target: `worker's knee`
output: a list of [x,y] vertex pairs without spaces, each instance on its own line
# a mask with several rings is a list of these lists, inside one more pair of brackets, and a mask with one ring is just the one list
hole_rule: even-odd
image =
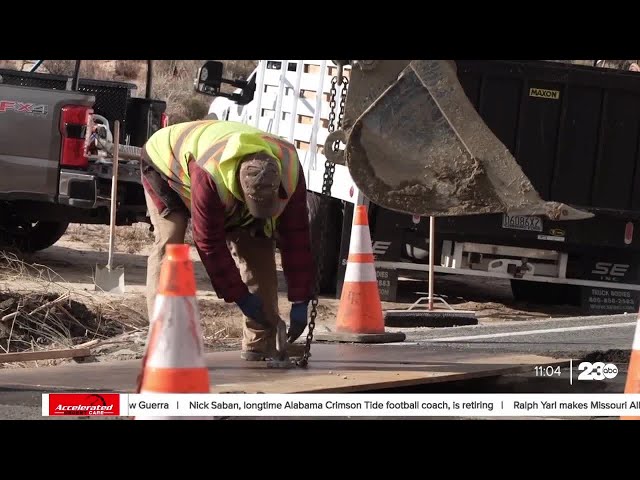
[[188,219],[180,213],[174,212],[169,215],[165,218],[159,219],[154,227],[155,241],[158,246],[164,251],[165,245],[173,243],[184,243],[188,223]]

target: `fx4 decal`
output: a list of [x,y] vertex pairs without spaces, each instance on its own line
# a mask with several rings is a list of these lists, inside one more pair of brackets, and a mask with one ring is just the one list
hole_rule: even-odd
[[41,115],[47,116],[48,112],[48,106],[44,104],[25,103],[16,101],[8,100],[0,100],[0,113],[12,112],[19,113]]

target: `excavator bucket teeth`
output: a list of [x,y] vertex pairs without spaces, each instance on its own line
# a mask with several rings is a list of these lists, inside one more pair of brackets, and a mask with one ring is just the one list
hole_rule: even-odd
[[[589,218],[591,214],[560,203],[543,201],[511,153],[486,125],[469,100],[458,80],[454,61],[425,60],[407,62],[393,76],[388,72],[378,74],[386,76],[386,83],[368,98],[360,99],[360,111],[356,108],[345,136],[345,159],[356,186],[373,202],[391,210],[423,216],[450,216],[497,213],[501,212],[524,215],[543,215],[555,220],[571,220]],[[349,96],[357,87],[357,81],[364,85],[376,76],[376,69],[359,72],[355,66],[349,88]]]

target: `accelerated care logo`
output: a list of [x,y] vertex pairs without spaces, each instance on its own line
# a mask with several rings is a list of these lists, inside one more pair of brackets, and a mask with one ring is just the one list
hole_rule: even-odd
[[105,394],[84,393],[80,394],[63,394],[49,394],[49,416],[118,416],[120,413],[120,403],[119,394],[115,394],[111,393]]

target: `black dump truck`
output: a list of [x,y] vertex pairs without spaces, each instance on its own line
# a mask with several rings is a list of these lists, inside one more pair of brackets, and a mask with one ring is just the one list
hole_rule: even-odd
[[[590,313],[636,313],[640,303],[640,73],[546,61],[496,61],[464,60],[456,62],[458,78],[469,99],[487,125],[513,155],[543,199],[565,203],[596,214],[590,219],[563,222],[535,216],[481,215],[438,217],[435,221],[435,270],[440,273],[504,278],[510,280],[514,297],[524,301],[581,305]],[[372,235],[383,297],[388,300],[395,300],[398,273],[428,269],[429,220],[401,214],[370,204]],[[338,277],[340,284],[347,255],[353,204],[346,203]]]

